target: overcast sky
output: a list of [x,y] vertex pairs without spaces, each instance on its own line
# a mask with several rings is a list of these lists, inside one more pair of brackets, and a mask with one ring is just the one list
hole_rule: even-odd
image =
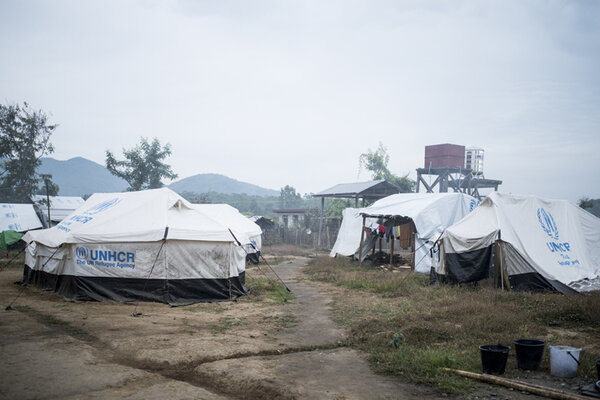
[[225,0],[53,1],[0,0],[0,99],[4,104],[26,101],[52,115],[51,121],[60,125],[53,136],[55,158],[65,160],[79,155],[104,165],[105,149],[117,153],[138,143],[141,136],[171,143],[173,155],[168,161],[180,178],[211,172],[277,190],[288,183],[302,193],[321,191],[338,183],[370,180],[368,171],[359,171],[359,155],[384,143],[390,155],[389,166],[393,173],[416,177],[415,169],[424,166],[424,145],[447,142],[485,148],[485,177],[504,180],[501,191],[575,200],[583,196],[600,199],[600,1],[370,1],[229,1]]

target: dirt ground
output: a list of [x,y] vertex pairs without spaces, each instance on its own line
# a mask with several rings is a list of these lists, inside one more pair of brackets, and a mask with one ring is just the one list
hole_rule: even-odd
[[[430,388],[405,382],[393,377],[375,375],[370,369],[364,354],[342,346],[346,332],[332,321],[329,308],[328,286],[298,279],[307,258],[292,257],[274,267],[293,292],[295,299],[287,303],[247,301],[199,304],[176,308],[154,303],[124,304],[109,302],[70,302],[50,293],[27,287],[8,312],[4,310],[22,287],[13,283],[21,279],[22,269],[10,268],[0,272],[0,295],[3,301],[0,317],[0,399],[351,399],[427,399],[444,398]],[[467,398],[532,399],[537,397],[499,388],[482,385]],[[258,274],[258,270],[252,267],[247,274]],[[139,317],[131,316],[133,312],[142,313]]]
[[[374,375],[361,353],[339,346],[346,334],[330,319],[328,305],[330,299],[309,282],[295,279],[306,259],[295,258],[273,266],[293,292],[295,299],[285,304],[245,301],[199,304],[176,308],[154,303],[124,304],[109,302],[70,302],[50,293],[27,287],[8,312],[2,308],[0,318],[0,399],[115,399],[223,399],[297,398],[314,399],[378,399],[438,398],[432,390],[401,382],[393,378]],[[13,283],[21,279],[21,268],[11,268],[0,272],[0,296],[8,305],[22,287]],[[143,314],[139,317],[131,316],[134,311]],[[258,274],[254,267],[247,274]]]

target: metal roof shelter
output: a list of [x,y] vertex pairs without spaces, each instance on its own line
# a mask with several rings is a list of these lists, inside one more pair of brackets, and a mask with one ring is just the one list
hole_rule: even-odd
[[364,208],[365,199],[376,200],[401,192],[399,188],[386,180],[376,180],[374,181],[347,183],[339,184],[315,194],[312,196],[321,198],[321,204],[318,239],[318,247],[321,243],[321,236],[324,212],[324,204],[325,198],[336,198],[355,199],[355,207],[358,208],[358,199],[362,198],[362,205]]

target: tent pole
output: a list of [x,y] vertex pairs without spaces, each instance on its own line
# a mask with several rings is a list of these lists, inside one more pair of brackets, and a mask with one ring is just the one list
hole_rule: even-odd
[[362,227],[361,232],[361,237],[359,251],[359,266],[361,266],[362,260],[362,250],[364,243],[365,229],[366,221],[366,217],[367,216],[363,215]]
[[502,244],[501,239],[501,231],[499,231],[498,234],[498,241],[500,253],[500,270],[501,286],[503,292],[504,290],[504,253]]

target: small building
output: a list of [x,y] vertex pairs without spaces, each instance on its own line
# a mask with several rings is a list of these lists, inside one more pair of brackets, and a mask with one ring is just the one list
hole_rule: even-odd
[[307,209],[276,209],[271,211],[279,216],[278,217],[280,226],[289,229],[301,226],[305,220],[306,214],[315,210]]

